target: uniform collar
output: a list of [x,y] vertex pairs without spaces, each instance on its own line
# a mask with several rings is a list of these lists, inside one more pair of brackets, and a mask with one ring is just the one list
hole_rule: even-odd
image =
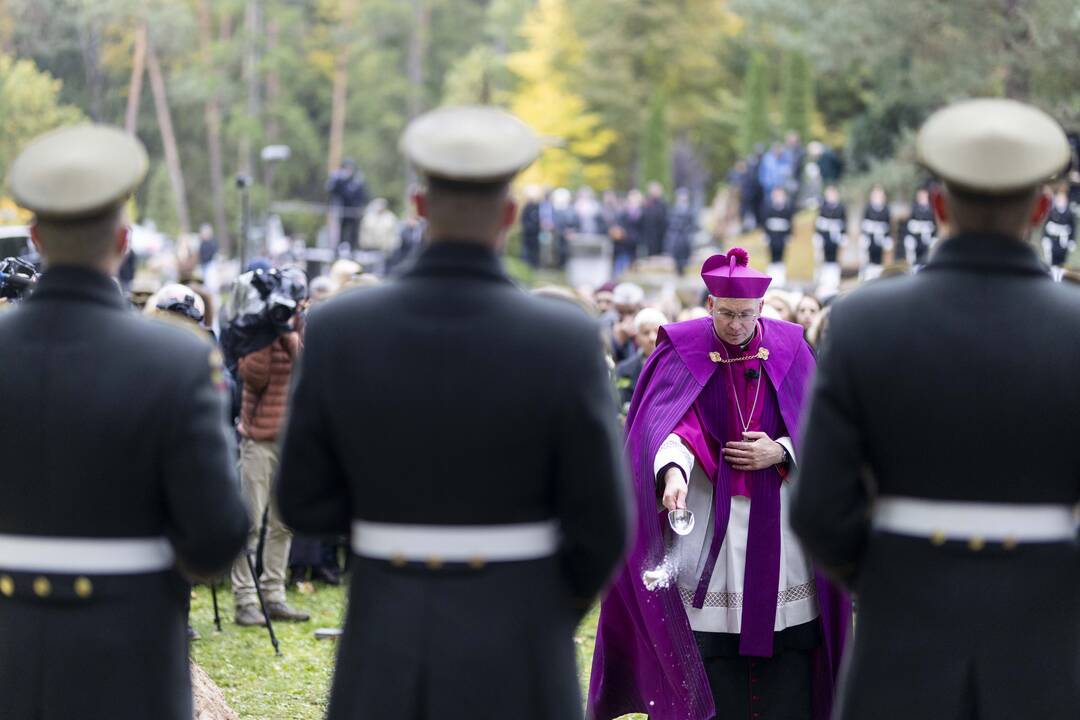
[[1048,276],[1047,269],[1032,246],[1017,239],[1001,235],[972,233],[955,236],[943,242],[934,253],[924,270],[955,269],[966,269],[1021,274]]
[[47,269],[40,278],[33,292],[26,302],[32,302],[56,299],[63,299],[93,302],[124,310],[128,306],[114,280],[106,274],[87,268],[72,266],[58,266]]
[[493,280],[510,282],[499,258],[493,249],[475,242],[448,240],[431,242],[421,251],[412,267],[405,271],[404,276],[459,275],[473,275]]

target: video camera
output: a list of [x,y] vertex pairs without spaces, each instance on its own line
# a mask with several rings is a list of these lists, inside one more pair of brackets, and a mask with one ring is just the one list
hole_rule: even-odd
[[291,322],[298,312],[301,303],[307,296],[307,280],[303,272],[293,268],[280,269],[258,269],[242,274],[237,280],[231,301],[222,308],[221,321],[221,343],[227,367],[235,373],[237,359],[271,344],[276,338],[292,329]]
[[13,302],[18,302],[23,300],[31,293],[37,282],[39,274],[33,264],[21,258],[9,257],[0,261],[0,297]]
[[259,269],[252,272],[251,285],[256,291],[263,304],[261,315],[275,327],[286,329],[289,322],[298,309],[299,304],[307,295],[306,280],[289,270],[283,272],[275,268],[268,270]]

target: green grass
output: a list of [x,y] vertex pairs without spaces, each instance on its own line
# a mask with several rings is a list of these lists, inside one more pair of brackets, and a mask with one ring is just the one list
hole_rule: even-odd
[[[312,621],[305,623],[275,623],[274,628],[281,644],[282,657],[275,656],[266,629],[261,627],[240,627],[232,623],[232,594],[224,588],[218,590],[223,632],[217,633],[213,623],[211,595],[206,587],[198,587],[192,598],[191,621],[203,638],[192,645],[192,656],[219,686],[230,706],[245,720],[323,720],[333,665],[336,642],[327,640],[319,641],[314,638],[315,628],[339,626],[344,616],[345,592],[343,588],[316,586],[316,592],[305,595],[289,589],[289,603],[312,614]],[[580,625],[574,637],[583,697],[587,691],[599,610],[595,607]]]

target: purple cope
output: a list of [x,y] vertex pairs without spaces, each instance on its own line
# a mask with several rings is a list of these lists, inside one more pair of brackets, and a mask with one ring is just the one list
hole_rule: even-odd
[[[648,592],[641,579],[642,571],[659,566],[666,553],[664,512],[656,512],[656,483],[653,462],[660,446],[698,398],[720,366],[708,358],[716,343],[711,317],[662,326],[655,352],[646,361],[627,417],[625,451],[632,471],[638,511],[636,535],[628,558],[602,602],[589,690],[588,718],[606,720],[631,712],[647,713],[651,720],[708,720],[716,715],[710,687],[676,584]],[[800,415],[815,361],[798,325],[763,318],[761,322],[770,354],[766,373],[789,435],[798,447]],[[748,543],[744,617],[757,617],[740,638],[741,655],[771,657],[776,588],[769,593],[767,563],[779,561],[779,517],[763,523],[764,536]],[[851,599],[816,573],[823,642],[813,654],[813,719],[828,720],[842,650],[851,624]],[[730,505],[730,484],[716,483],[716,506]],[[755,566],[763,569],[753,577],[748,569]],[[778,503],[769,505],[778,516]]]

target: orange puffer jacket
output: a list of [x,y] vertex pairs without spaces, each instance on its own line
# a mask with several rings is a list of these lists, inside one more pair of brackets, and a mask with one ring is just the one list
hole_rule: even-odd
[[245,437],[260,441],[276,441],[285,416],[291,371],[301,345],[299,333],[289,332],[276,339],[271,345],[240,358],[238,371],[243,387],[239,431]]

